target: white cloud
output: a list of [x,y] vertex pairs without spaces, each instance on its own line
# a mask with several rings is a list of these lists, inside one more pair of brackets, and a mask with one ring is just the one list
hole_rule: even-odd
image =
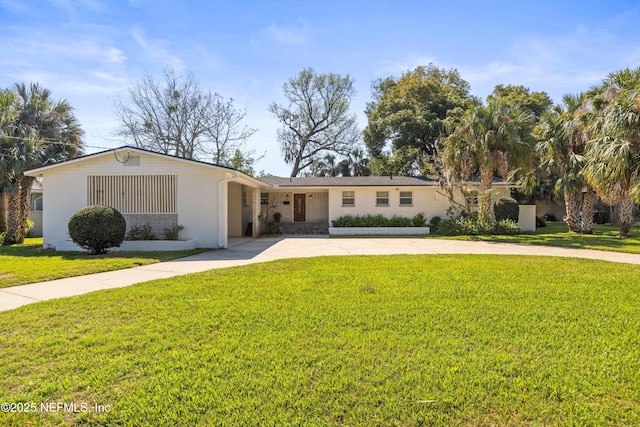
[[172,53],[167,40],[147,38],[143,29],[138,27],[131,29],[131,35],[138,45],[142,48],[144,56],[163,65],[168,65],[178,72],[184,71],[186,67],[185,62],[178,56]]
[[495,62],[477,67],[462,68],[459,70],[462,77],[466,80],[476,82],[486,82],[499,81],[502,79],[515,75],[522,74],[523,70],[521,66],[506,62]]
[[286,47],[299,47],[308,45],[311,40],[311,31],[305,21],[296,26],[285,26],[272,24],[261,30],[256,38],[250,38],[250,43],[254,48],[261,49],[275,46]]
[[521,84],[527,86],[532,90],[546,91],[556,102],[566,93],[577,93],[588,90],[592,86],[600,82],[607,74],[615,69],[640,65],[640,49],[630,40],[620,39],[605,31],[591,31],[583,27],[577,27],[572,33],[558,37],[548,36],[531,36],[516,40],[500,58],[487,63],[469,64],[459,67],[462,77],[470,82],[474,94],[484,97],[490,93],[496,84]]
[[417,65],[426,65],[431,62],[442,68],[457,68],[462,78],[470,82],[472,94],[485,98],[499,84],[525,85],[533,91],[545,91],[557,102],[566,93],[579,93],[600,82],[609,72],[626,67],[640,67],[640,49],[634,39],[624,39],[604,30],[595,31],[584,27],[578,27],[560,36],[542,35],[529,35],[515,40],[502,49],[497,44],[494,55],[475,56],[469,55],[461,56],[459,52],[439,53],[447,58],[439,58],[423,53],[412,53],[398,59],[381,61],[372,64],[373,74],[379,77],[399,76],[405,71],[414,69]]
[[72,58],[91,61],[96,60],[109,63],[119,64],[124,62],[127,58],[123,51],[114,46],[109,45],[107,42],[98,38],[90,38],[82,40],[68,40],[61,42],[54,42],[50,43],[44,42],[34,42],[32,47],[34,50],[43,51]]
[[67,73],[57,73],[39,70],[32,70],[30,71],[25,71],[19,74],[6,74],[17,81],[32,82],[38,82],[43,86],[53,91],[54,95],[62,94],[66,97],[73,95],[78,95],[87,96],[92,94],[109,95],[125,90],[129,82],[125,79],[105,73],[98,72],[78,73],[71,74]]
[[121,85],[126,85],[127,83],[127,79],[110,74],[105,72],[97,71],[92,71],[88,73],[88,74],[93,76],[104,81]]
[[295,27],[289,26],[291,27],[280,26],[273,24],[269,25],[263,32],[267,39],[268,39],[279,44],[294,46],[292,45],[304,45],[308,43],[310,38],[310,31],[306,23],[302,22],[299,26]]
[[144,36],[144,31],[140,28],[135,28],[131,30],[131,34],[134,39],[141,47],[146,48],[147,46],[147,42]]
[[23,63],[31,63],[66,64],[84,61],[95,61],[118,64],[125,61],[126,57],[123,51],[110,44],[110,42],[99,37],[79,37],[75,35],[65,35],[52,38],[50,34],[43,34],[27,31],[18,31],[14,37],[0,37],[0,48],[6,55]]

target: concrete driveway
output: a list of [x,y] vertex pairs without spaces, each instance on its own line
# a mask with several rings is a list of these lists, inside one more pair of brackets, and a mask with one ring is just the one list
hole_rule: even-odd
[[0,311],[10,310],[27,304],[50,299],[72,296],[103,289],[122,287],[142,282],[209,270],[288,258],[340,255],[432,254],[486,254],[551,256],[585,258],[632,264],[640,264],[640,255],[579,249],[573,249],[519,244],[412,238],[349,238],[305,237],[288,237],[286,238],[248,238],[230,239],[229,249],[211,251],[180,259],[122,270],[68,278],[0,289]]

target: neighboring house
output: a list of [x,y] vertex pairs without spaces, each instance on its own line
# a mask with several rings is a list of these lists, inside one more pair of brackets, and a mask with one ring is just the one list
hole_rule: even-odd
[[[435,216],[446,217],[450,204],[438,182],[425,178],[380,176],[354,177],[292,178],[268,177],[259,180],[233,169],[203,162],[174,157],[132,147],[125,146],[28,171],[27,175],[42,178],[43,229],[44,247],[64,251],[80,249],[68,237],[67,224],[73,212],[89,205],[102,204],[114,207],[124,215],[128,229],[150,224],[156,236],[161,237],[164,229],[179,225],[184,227],[179,239],[193,242],[192,247],[227,247],[229,237],[256,236],[260,233],[261,221],[269,206],[270,222],[276,212],[280,214],[282,231],[287,234],[327,234],[330,221],[344,215],[381,214],[387,218],[396,215],[410,218],[421,212],[429,219]],[[495,182],[492,196],[493,200],[510,194],[510,184]],[[456,203],[463,205],[476,202],[460,195]]]
[[31,194],[30,211],[28,217],[33,223],[33,225],[29,232],[29,236],[34,237],[42,237],[43,235],[42,221],[43,205],[43,200],[42,183],[35,179],[32,186]]
[[[40,181],[34,180],[31,191],[30,210],[28,217],[33,222],[33,226],[29,231],[29,237],[42,237],[42,210],[43,206],[42,201],[42,187]],[[8,199],[5,195],[0,201],[0,203],[5,203],[4,210],[5,214],[8,218]]]
[[536,208],[538,215],[543,218],[551,218],[556,221],[562,221],[566,213],[566,210],[564,202],[553,201],[545,200],[535,200]]

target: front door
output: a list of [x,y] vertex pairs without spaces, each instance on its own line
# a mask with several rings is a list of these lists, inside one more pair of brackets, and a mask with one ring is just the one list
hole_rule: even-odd
[[305,204],[306,194],[293,194],[294,202],[294,221],[306,221],[306,206]]

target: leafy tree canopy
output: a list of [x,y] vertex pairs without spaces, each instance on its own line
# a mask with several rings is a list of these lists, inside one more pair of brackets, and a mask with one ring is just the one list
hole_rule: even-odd
[[493,92],[487,98],[487,102],[492,102],[497,101],[514,105],[518,105],[523,108],[531,112],[538,119],[548,110],[551,108],[553,104],[551,99],[546,92],[530,92],[530,89],[521,85],[504,85],[500,84],[495,87]]
[[[445,70],[430,64],[405,73],[399,78],[390,77],[374,82],[372,88],[373,101],[367,104],[365,112],[368,119],[368,124],[364,131],[364,139],[368,152],[375,164],[383,165],[386,173],[388,167],[395,164],[399,167],[396,173],[417,167],[413,172],[423,172],[425,164],[430,162],[436,153],[438,144],[441,139],[470,105],[478,101],[469,95],[470,86],[455,69]],[[394,157],[394,152],[401,153],[407,164],[399,165],[399,159],[382,159],[382,157]],[[414,155],[407,157],[407,152]]]

